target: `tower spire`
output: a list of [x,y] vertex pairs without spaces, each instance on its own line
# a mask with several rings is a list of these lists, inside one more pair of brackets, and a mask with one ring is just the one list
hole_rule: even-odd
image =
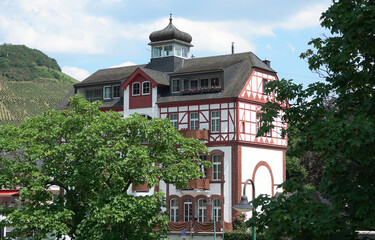
[[170,18],[169,19],[171,24],[172,22],[172,13],[170,13]]

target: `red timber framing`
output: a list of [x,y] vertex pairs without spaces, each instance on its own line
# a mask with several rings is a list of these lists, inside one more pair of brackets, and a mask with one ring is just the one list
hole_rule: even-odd
[[[211,143],[233,142],[235,139],[235,124],[236,118],[235,114],[236,100],[234,99],[217,99],[213,100],[207,100],[186,102],[170,103],[159,104],[159,113],[162,118],[168,118],[172,114],[178,114],[178,126],[179,130],[184,129],[190,129],[190,120],[191,113],[198,113],[199,118],[199,129],[205,129],[209,130],[209,138],[208,142]],[[217,111],[220,113],[220,129],[217,133],[212,131],[212,117],[211,113]]]
[[[160,85],[155,81],[143,71],[139,68],[138,67],[120,87],[121,90],[125,90],[129,85],[129,109],[144,108],[152,107],[152,97],[153,93],[152,88]],[[147,95],[143,93],[143,83],[148,81],[149,85],[148,84],[149,88]],[[140,92],[137,94],[133,94],[133,89],[134,83],[137,83],[139,87],[138,91]]]

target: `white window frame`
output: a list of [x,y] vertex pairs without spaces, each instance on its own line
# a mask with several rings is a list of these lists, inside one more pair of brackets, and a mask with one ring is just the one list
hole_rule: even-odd
[[[150,95],[151,89],[151,83],[149,81],[145,81],[143,82],[142,83],[142,95]],[[147,87],[145,88],[145,82],[146,83],[148,83],[148,88],[148,92],[144,92],[146,91],[144,90],[147,89]]]
[[184,220],[185,222],[190,221],[192,220],[193,216],[193,207],[192,200],[189,198],[188,198],[184,200]]
[[[163,57],[173,56],[174,54],[174,49],[172,44],[168,44],[170,45],[164,45],[163,48],[163,54],[162,52]],[[167,50],[166,49],[170,47],[171,48],[170,53],[171,53],[170,55],[166,55],[167,52],[170,52]]]
[[[220,111],[211,111],[211,133],[219,133],[220,131]],[[216,116],[216,114],[217,114],[219,115]],[[215,117],[214,115],[215,114]]]
[[[132,96],[140,96],[141,88],[141,86],[139,82],[134,82],[132,85]],[[137,83],[139,87],[138,88],[139,93],[137,94],[134,93],[134,85],[136,85]]]
[[[115,99],[122,97],[121,96],[121,94],[120,85],[114,85],[112,88],[112,98]],[[118,87],[119,89],[119,93],[118,91],[119,95],[118,97],[113,95],[116,93],[115,92],[115,87]]]
[[178,200],[175,198],[174,198],[170,200],[170,221],[173,222],[178,222]]
[[[161,58],[163,53],[163,46],[155,46],[153,47],[153,51],[152,55],[153,53],[153,58]],[[159,55],[158,57],[157,54],[154,53],[158,53]]]
[[[169,116],[169,118],[173,126],[177,131],[178,129],[178,113],[170,113]],[[171,118],[171,116],[176,116],[176,118]]]
[[212,158],[212,179],[218,181],[216,180],[221,180],[222,171],[221,156],[219,155],[213,155]]
[[215,215],[215,219],[212,219],[215,221],[216,219],[216,222],[220,222],[222,217],[221,214],[222,216],[221,204],[221,200],[217,198],[216,198],[214,199],[213,199],[212,203],[214,207]]
[[202,198],[198,200],[198,222],[206,222],[207,212],[207,200],[203,198]]
[[[108,86],[103,86],[103,100],[106,100],[111,99],[111,94],[112,96],[111,90],[112,90],[110,85],[106,85]],[[109,97],[106,97],[106,89],[109,89]]]
[[[173,79],[172,82],[172,93],[179,93],[181,89],[181,83],[180,79]],[[175,83],[177,82],[178,84],[178,90],[174,91],[174,89],[176,85]]]
[[[199,130],[199,113],[197,112],[191,112],[190,114],[189,129],[192,130]],[[193,113],[195,115],[196,113],[197,117],[198,118],[192,118]]]

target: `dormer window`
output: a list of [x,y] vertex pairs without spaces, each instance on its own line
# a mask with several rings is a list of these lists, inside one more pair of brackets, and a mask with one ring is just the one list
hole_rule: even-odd
[[211,76],[207,76],[199,78],[200,77],[185,77],[182,79],[172,79],[171,83],[172,85],[172,93],[177,93],[179,92],[183,94],[188,94],[207,93],[211,93],[218,92],[222,90],[221,79],[218,75],[215,75]]
[[146,81],[147,82],[143,82],[142,85],[142,95],[149,95],[150,93],[150,82]]
[[214,77],[216,78],[211,78],[211,87],[216,87],[220,86],[220,82],[218,77]]
[[133,82],[132,89],[132,95],[135,96],[139,96],[140,94],[140,84],[139,82],[135,82],[134,84]]
[[104,100],[109,99],[111,99],[111,86],[104,86],[103,97]]

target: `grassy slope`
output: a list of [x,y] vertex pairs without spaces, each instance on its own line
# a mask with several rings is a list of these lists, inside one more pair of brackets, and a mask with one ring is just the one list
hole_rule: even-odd
[[61,72],[60,68],[57,64],[55,60],[50,58],[38,50],[28,48],[24,46],[8,45],[0,45],[0,124],[8,124],[17,125],[27,118],[40,114],[49,109],[56,108],[60,102],[72,88],[73,84],[79,82]]

